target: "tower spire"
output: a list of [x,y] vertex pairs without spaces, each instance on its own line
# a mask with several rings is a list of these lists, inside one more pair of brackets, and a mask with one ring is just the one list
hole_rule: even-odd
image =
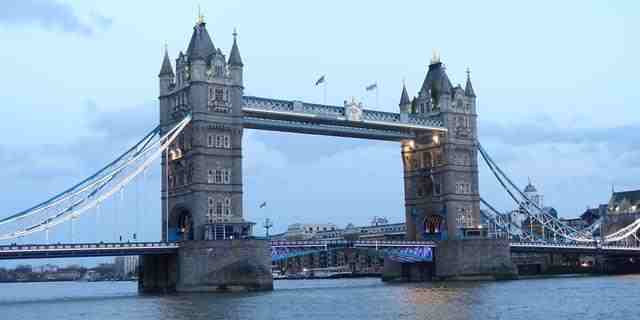
[[164,52],[164,56],[160,72],[159,71],[159,76],[165,76],[167,75],[172,77],[176,76],[174,74],[173,68],[168,54],[168,46],[166,42],[165,41],[164,48],[165,48]]
[[470,76],[471,70],[467,67],[466,71],[467,75],[467,79],[465,89],[465,95],[469,97],[476,97],[471,81]]
[[437,49],[433,49],[432,53],[431,64],[436,64],[441,62],[440,57],[439,51]]
[[408,95],[404,79],[403,78],[403,83],[402,88],[401,97],[400,101],[399,106],[405,106],[411,104],[411,102]]
[[196,20],[196,24],[198,24],[199,25],[204,23],[204,16],[201,12],[201,8],[199,4],[198,7],[198,14]]
[[237,37],[238,33],[235,27],[232,34],[233,36],[233,43],[231,51],[229,55],[228,65],[233,66],[238,66],[242,67],[243,63],[241,57],[238,47],[237,42]]

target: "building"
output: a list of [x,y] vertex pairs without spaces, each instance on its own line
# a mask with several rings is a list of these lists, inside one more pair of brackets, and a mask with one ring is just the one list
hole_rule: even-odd
[[520,227],[523,231],[527,232],[537,239],[544,239],[549,240],[553,239],[554,235],[547,231],[540,222],[544,214],[558,219],[558,213],[556,209],[550,206],[545,206],[543,201],[544,197],[537,189],[530,180],[529,180],[523,191],[528,201],[524,203],[518,208],[515,209],[508,214],[513,224]]
[[188,114],[192,114],[192,119],[162,158],[162,206],[163,218],[162,229],[163,239],[176,240],[214,240],[248,238],[251,234],[253,224],[244,220],[242,204],[242,142],[243,124],[242,119],[243,67],[235,32],[228,57],[215,47],[206,28],[203,17],[199,16],[186,51],[179,53],[175,63],[175,72],[166,49],[159,75],[160,124],[163,134]]
[[640,214],[640,190],[633,190],[631,191],[617,192],[613,192],[609,201],[608,206],[608,213],[612,215],[631,214],[636,215]]
[[121,256],[115,258],[114,262],[115,266],[115,275],[120,278],[127,278],[139,275],[138,274],[139,256]]
[[296,223],[288,226],[286,234],[284,237],[287,240],[309,240],[315,238],[316,234],[322,232],[335,231],[337,226],[331,223],[321,224],[306,224]]
[[446,134],[429,134],[421,135],[412,140],[403,140],[401,149],[404,169],[405,219],[407,226],[407,240],[420,240],[457,239],[482,235],[478,183],[478,169],[476,97],[468,71],[465,86],[452,84],[438,55],[434,53],[423,82],[418,91],[418,96],[411,99],[403,85],[399,105],[401,118],[411,116],[441,121],[448,130]]
[[609,234],[627,226],[632,223],[637,219],[640,218],[640,190],[630,190],[632,191],[613,192],[608,203],[607,210],[605,217],[604,235]]

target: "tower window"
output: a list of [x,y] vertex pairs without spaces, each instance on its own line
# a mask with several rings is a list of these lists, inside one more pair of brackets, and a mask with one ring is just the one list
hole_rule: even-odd
[[217,169],[216,171],[215,169],[215,183],[218,184],[222,184],[223,178],[223,174],[221,169]]
[[223,211],[224,209],[224,215],[227,216],[231,216],[231,199],[228,197],[227,196],[224,200],[224,206]]
[[212,170],[209,170],[208,173],[208,177],[207,182],[211,184],[212,183],[214,183],[214,175]]
[[212,147],[214,147],[214,136],[213,134],[209,134],[207,138],[207,146],[211,148]]
[[231,176],[230,178],[231,174],[230,169],[225,169],[227,170],[223,170],[223,183],[226,184],[230,184]]
[[216,217],[220,218],[223,214],[223,202],[221,200],[217,200],[219,201],[216,201],[215,211]]
[[218,65],[215,65],[215,70],[216,76],[221,77],[224,75],[224,66],[220,64],[216,64]]
[[215,101],[224,101],[224,92],[223,88],[215,88]]
[[208,200],[208,207],[207,218],[209,223],[212,223],[214,220],[214,199],[211,197],[209,197]]

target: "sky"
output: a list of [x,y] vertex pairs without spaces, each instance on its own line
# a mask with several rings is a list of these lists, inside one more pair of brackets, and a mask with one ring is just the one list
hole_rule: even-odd
[[[185,50],[200,6],[215,46],[229,54],[233,29],[238,28],[238,42],[244,65],[245,94],[322,103],[322,89],[314,86],[315,79],[327,74],[327,103],[337,105],[352,95],[372,109],[397,112],[403,78],[411,95],[417,95],[434,49],[438,51],[453,83],[464,83],[466,67],[470,69],[479,109],[479,139],[496,161],[522,187],[529,177],[544,196],[544,202],[565,217],[578,216],[586,207],[607,202],[612,190],[640,189],[640,116],[638,84],[640,45],[636,38],[640,25],[640,5],[634,2],[576,1],[392,1],[108,1],[6,0],[0,3],[0,117],[3,121],[0,143],[0,217],[7,216],[37,203],[90,175],[130,146],[158,123],[158,75],[165,43],[172,59]],[[394,223],[404,221],[400,148],[397,143],[245,130],[243,149],[245,218],[258,222],[269,216],[275,223],[273,232],[283,232],[293,222],[368,224],[373,216],[384,216]],[[160,238],[158,172],[142,183],[146,219],[120,212],[119,229],[136,230],[146,241]],[[504,211],[514,207],[485,166],[480,167],[480,195]],[[76,226],[76,239],[88,241],[116,233],[116,226],[89,219]],[[363,88],[374,82],[378,84],[378,99]],[[60,230],[53,238],[68,236],[68,231]],[[263,209],[257,208],[264,200],[269,204]]]

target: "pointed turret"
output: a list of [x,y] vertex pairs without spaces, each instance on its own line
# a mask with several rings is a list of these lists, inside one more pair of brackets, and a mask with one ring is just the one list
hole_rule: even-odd
[[425,92],[431,92],[432,96],[434,94],[439,95],[445,93],[451,93],[452,85],[446,73],[443,65],[438,54],[434,52],[434,56],[431,61],[428,71],[422,86],[421,90]]
[[215,48],[206,28],[206,24],[202,15],[199,15],[196,25],[194,26],[194,30],[188,46],[186,54],[190,60],[201,59],[205,60],[216,52]]
[[235,29],[234,28],[233,37],[233,43],[231,51],[229,55],[228,64],[231,66],[237,66],[242,67],[243,65],[240,53],[238,48],[237,41],[237,33]]
[[399,105],[402,106],[410,104],[411,102],[408,95],[406,88],[406,87],[403,82],[403,85],[400,102]]
[[173,78],[175,76],[171,62],[169,57],[167,49],[165,45],[165,52],[162,64],[161,69],[158,76],[160,77],[165,76],[169,76]]
[[472,97],[476,97],[472,84],[470,78],[470,71],[467,67],[467,79],[465,89],[465,96]]

